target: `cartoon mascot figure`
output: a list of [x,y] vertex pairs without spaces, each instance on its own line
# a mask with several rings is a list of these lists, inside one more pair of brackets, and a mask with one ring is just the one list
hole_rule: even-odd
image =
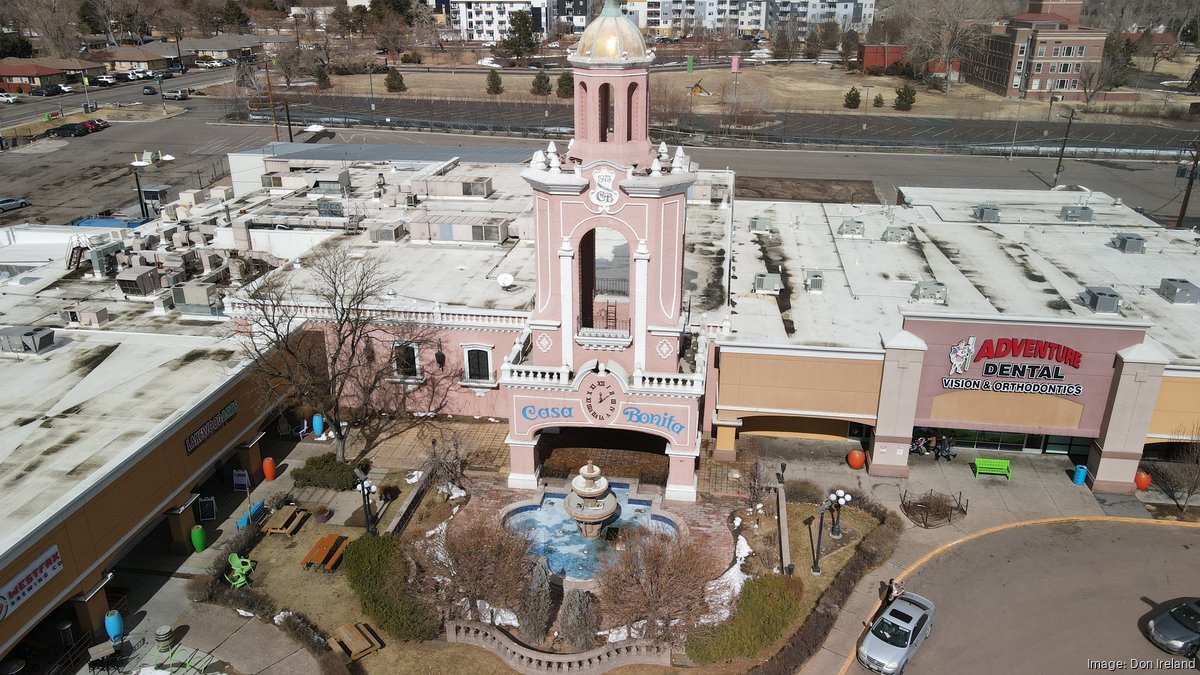
[[956,374],[965,374],[970,367],[972,358],[975,352],[975,336],[972,336],[951,346],[949,352],[949,358],[951,365],[949,372],[951,375]]

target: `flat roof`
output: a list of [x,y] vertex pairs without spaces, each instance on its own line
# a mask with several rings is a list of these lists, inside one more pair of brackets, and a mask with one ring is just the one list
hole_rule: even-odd
[[[1068,191],[950,190],[900,187],[907,205],[887,206],[737,200],[734,227],[733,307],[729,313],[735,341],[788,343],[797,345],[876,349],[902,326],[904,311],[1065,319],[1079,318],[1151,323],[1148,334],[1168,349],[1175,363],[1200,366],[1200,352],[1193,337],[1200,331],[1200,304],[1173,304],[1157,292],[1164,277],[1200,280],[1200,241],[1191,230],[1166,230],[1104,193]],[[1123,302],[1116,313],[1095,312],[1081,299],[1086,287],[1111,286]],[[781,271],[787,288],[777,297],[752,293],[755,274]],[[946,294],[944,303],[912,297],[919,282],[943,283]],[[1118,234],[1138,234],[1145,240],[1145,253],[1124,253],[1113,244]],[[999,222],[982,222],[970,212],[985,201],[999,208]],[[1091,208],[1091,221],[1063,220],[1062,207]],[[771,219],[772,234],[751,233],[749,220],[758,215]],[[805,273],[820,272],[824,278],[821,292],[805,291]],[[862,236],[838,234],[846,221],[860,221]],[[888,227],[910,234],[908,241],[883,241]]]
[[385,162],[390,161],[439,162],[458,156],[462,161],[492,164],[514,164],[528,162],[535,150],[529,148],[515,147],[458,146],[404,144],[318,144],[277,142],[258,148],[239,151],[231,154],[277,157],[300,160]]

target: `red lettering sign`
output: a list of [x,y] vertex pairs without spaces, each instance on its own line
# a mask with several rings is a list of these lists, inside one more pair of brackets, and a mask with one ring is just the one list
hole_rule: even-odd
[[990,338],[983,341],[975,350],[973,362],[1007,357],[1036,358],[1061,363],[1077,369],[1081,366],[1082,355],[1079,351],[1058,343],[1025,338]]

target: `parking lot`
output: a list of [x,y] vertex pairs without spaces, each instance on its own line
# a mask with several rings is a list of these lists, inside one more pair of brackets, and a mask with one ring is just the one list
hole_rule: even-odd
[[[1018,527],[996,532],[950,548],[923,565],[906,582],[907,589],[929,598],[937,605],[933,631],[905,672],[915,675],[959,675],[963,673],[1086,673],[1100,669],[1088,660],[1132,665],[1135,660],[1182,660],[1157,649],[1139,632],[1139,621],[1158,613],[1168,600],[1199,595],[1196,570],[1200,567],[1200,530],[1150,521],[1144,523],[1080,521]],[[851,672],[869,672],[856,665]]]

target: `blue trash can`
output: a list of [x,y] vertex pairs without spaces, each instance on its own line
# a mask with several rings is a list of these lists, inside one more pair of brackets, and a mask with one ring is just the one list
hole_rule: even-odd
[[1079,485],[1083,485],[1086,483],[1087,471],[1087,466],[1083,465],[1076,465],[1073,480],[1074,484]]
[[321,436],[324,432],[324,423],[323,416],[319,414],[314,414],[312,420],[312,431],[315,436]]

